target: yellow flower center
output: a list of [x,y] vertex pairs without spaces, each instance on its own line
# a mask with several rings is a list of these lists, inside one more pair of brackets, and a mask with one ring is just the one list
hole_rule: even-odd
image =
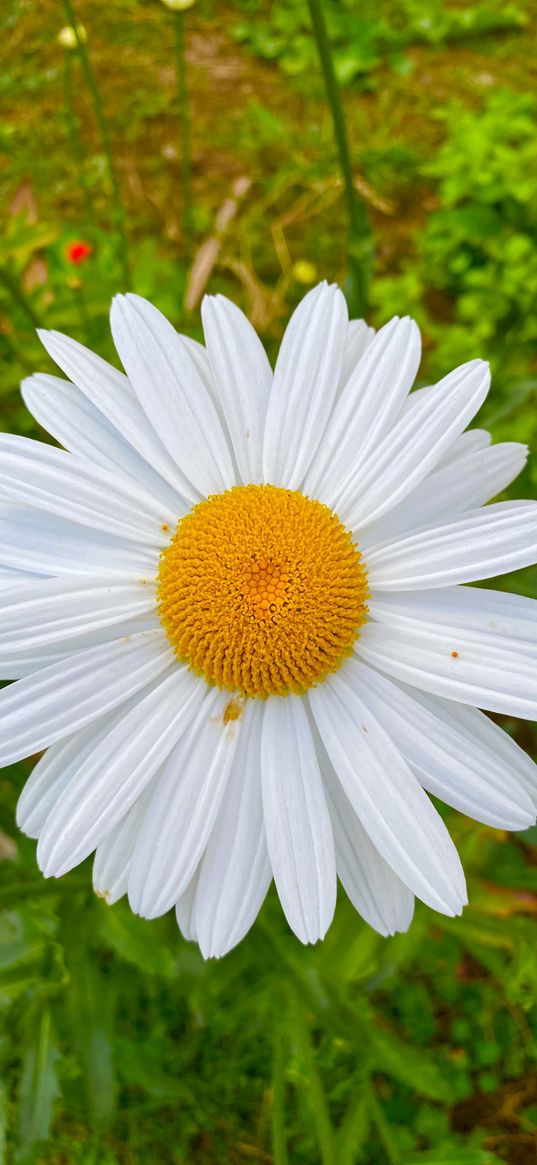
[[161,556],[158,580],[159,616],[178,657],[208,682],[244,696],[265,698],[269,695],[301,694],[336,670],[350,652],[366,615],[367,573],[350,533],[328,507],[297,492],[269,485],[247,485],[233,488],[199,503],[179,522],[174,536]]

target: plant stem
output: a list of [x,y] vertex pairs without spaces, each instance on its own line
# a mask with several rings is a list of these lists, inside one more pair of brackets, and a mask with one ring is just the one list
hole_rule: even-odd
[[334,125],[334,133],[339,156],[339,163],[344,185],[348,217],[350,285],[349,304],[352,314],[366,315],[369,299],[369,287],[373,257],[372,236],[365,204],[358,194],[354,185],[353,175],[344,114],[333,64],[331,47],[327,32],[322,4],[323,0],[307,0],[323,74],[327,98],[330,106]]
[[16,277],[5,267],[0,267],[0,281],[11,296],[13,300],[21,309],[26,315],[34,328],[38,328],[42,326],[39,318]]
[[94,209],[84,167],[84,153],[78,131],[77,122],[73,100],[72,71],[71,51],[66,48],[65,53],[64,87],[65,105],[65,117],[68,136],[71,150],[76,163],[83,198],[85,215],[90,231],[94,221]]
[[123,270],[123,277],[126,290],[130,287],[131,276],[125,227],[125,219],[117,175],[112,155],[108,128],[104,113],[99,90],[93,72],[85,43],[80,35],[73,6],[72,0],[62,0],[68,22],[74,30],[77,42],[77,51],[81,66],[92,101],[106,161],[114,206],[114,215],[120,243],[119,254]]
[[3,347],[7,351],[14,362],[18,361],[25,372],[29,371],[33,371],[33,367],[31,363],[27,358],[13,342],[9,336],[5,333],[2,333],[0,337],[0,354]]
[[76,307],[79,314],[82,328],[87,343],[91,345],[92,333],[91,321],[88,313],[85,295],[82,280],[78,286],[72,286],[73,295]]
[[181,134],[180,146],[181,162],[181,172],[183,192],[183,230],[187,259],[190,259],[192,230],[192,192],[191,169],[190,126],[188,98],[186,80],[186,65],[184,35],[184,13],[178,10],[175,14],[175,40],[179,114]]

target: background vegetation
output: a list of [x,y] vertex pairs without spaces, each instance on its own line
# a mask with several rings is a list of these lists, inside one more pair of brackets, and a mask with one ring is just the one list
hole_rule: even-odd
[[[446,920],[421,907],[409,934],[384,941],[363,925],[342,895],[328,938],[319,948],[304,950],[289,933],[273,893],[248,939],[221,962],[207,963],[181,938],[171,916],[150,924],[132,916],[123,902],[110,908],[92,895],[90,864],[53,884],[40,879],[33,844],[15,832],[15,803],[30,764],[3,771],[0,787],[0,1163],[54,1165],[271,1165],[530,1165],[536,1158],[537,831],[510,837],[445,812],[468,872],[471,903],[460,920]],[[306,0],[202,0],[180,17],[155,0],[75,0],[88,54],[58,43],[58,32],[74,18],[67,0],[9,0],[0,13],[0,205],[0,426],[36,436],[17,394],[21,376],[50,367],[34,333],[36,325],[61,328],[114,360],[106,319],[111,294],[130,287],[154,300],[181,329],[199,337],[199,301],[205,289],[224,291],[242,303],[273,352],[289,312],[307,287],[321,277],[349,283],[346,212],[332,129]],[[424,332],[423,383],[475,355],[491,357],[494,389],[481,419],[498,439],[536,441],[537,241],[536,9],[532,0],[322,0],[346,110],[355,185],[369,212],[376,252],[369,318],[378,325],[394,314],[414,313]],[[537,596],[536,572],[527,571],[505,584]],[[535,491],[536,458],[514,490],[522,496]],[[507,723],[525,748],[536,749],[533,728]],[[190,123],[181,114],[185,49]],[[69,249],[87,242],[89,254]]]

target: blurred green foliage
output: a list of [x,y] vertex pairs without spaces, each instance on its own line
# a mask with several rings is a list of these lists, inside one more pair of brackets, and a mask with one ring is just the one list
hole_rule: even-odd
[[[160,1162],[319,1162],[330,1165],[377,1161],[405,1165],[492,1165],[515,1145],[517,1162],[537,1131],[532,1062],[537,1023],[533,1002],[537,985],[534,914],[537,870],[530,862],[530,840],[498,843],[493,831],[458,818],[453,825],[470,876],[471,903],[461,920],[441,920],[420,908],[409,934],[385,941],[363,924],[343,898],[326,941],[316,949],[302,948],[286,928],[275,894],[271,893],[252,934],[224,961],[204,963],[196,949],[181,940],[171,916],[150,924],[134,917],[122,902],[111,909],[90,894],[87,866],[57,883],[40,881],[33,859],[33,843],[21,838],[17,862],[1,869],[0,1004],[5,1020],[0,1062],[7,1082],[6,1121],[13,1162]],[[10,832],[16,791],[24,773],[13,773],[1,820]],[[503,1119],[508,1132],[494,1134]]]
[[[415,304],[422,304],[427,316],[427,299],[433,291],[443,293],[453,306],[449,328],[431,324],[432,333],[437,339],[437,364],[450,357],[454,339],[460,354],[475,351],[476,340],[481,341],[498,367],[524,370],[533,357],[537,338],[537,322],[534,311],[537,294],[537,170],[536,101],[533,95],[495,88],[488,91],[479,109],[469,111],[454,101],[435,113],[445,128],[445,138],[435,157],[422,167],[422,174],[434,180],[438,206],[430,215],[416,242],[417,256],[406,268],[401,279],[413,281]],[[390,295],[398,295],[397,282],[390,287]]]
[[[461,919],[445,920],[420,907],[409,934],[384,941],[362,924],[342,895],[329,936],[319,948],[305,949],[289,934],[273,891],[248,939],[222,962],[208,964],[181,938],[171,917],[150,924],[92,897],[89,865],[55,883],[44,882],[36,867],[33,843],[15,833],[15,803],[29,767],[22,764],[2,773],[0,805],[0,1165],[233,1165],[251,1161],[271,1165],[531,1165],[537,1137],[536,1024],[537,829],[511,838],[445,812],[469,875],[470,905]],[[536,439],[537,153],[534,46],[537,16],[530,1],[325,0],[337,74],[343,84],[357,188],[369,207],[376,243],[373,323],[411,311],[424,329],[423,383],[475,355],[492,358],[494,389],[482,417],[496,439]],[[193,335],[200,336],[195,284],[208,236],[216,255],[207,286],[230,293],[250,314],[273,353],[292,305],[315,278],[346,278],[345,225],[341,186],[305,0],[201,0],[185,17],[194,173],[194,268],[181,233],[180,144],[172,15],[156,0],[78,0],[76,11],[88,31],[88,49],[107,118],[125,211],[133,287]],[[55,40],[65,16],[58,0],[14,0],[0,15],[0,91],[8,113],[0,123],[0,427],[44,438],[19,403],[18,384],[23,375],[51,367],[34,335],[37,324],[65,330],[114,360],[106,316],[112,294],[125,288],[107,167],[95,114],[76,56],[64,53]],[[524,748],[535,751],[534,729],[506,722]],[[88,241],[92,254],[77,266],[68,259],[70,243]],[[537,474],[531,465],[515,488],[520,496],[534,490]],[[537,596],[536,572],[524,571],[516,588]],[[235,202],[227,228],[218,211]]]
[[[341,84],[346,85],[358,78],[365,79],[380,62],[387,62],[396,69],[405,67],[399,51],[415,43],[437,44],[525,26],[527,18],[524,8],[514,2],[500,5],[486,1],[459,7],[450,7],[441,0],[393,0],[382,5],[366,0],[358,7],[354,0],[338,3],[333,0],[326,0],[324,7],[332,45],[336,74]],[[304,74],[316,66],[316,50],[311,35],[306,6],[302,0],[275,0],[268,13],[262,0],[244,0],[242,6],[250,18],[235,25],[234,34],[239,42],[248,45],[252,52],[268,60],[276,60],[284,73],[290,77]]]

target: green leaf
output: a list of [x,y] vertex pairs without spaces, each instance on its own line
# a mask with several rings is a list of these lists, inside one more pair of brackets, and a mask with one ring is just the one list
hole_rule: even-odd
[[286,1050],[284,1032],[282,1025],[278,1024],[275,1034],[272,1084],[271,1130],[272,1134],[272,1151],[274,1159],[274,1165],[289,1165],[289,1159],[287,1149],[287,1138],[285,1126],[285,1097],[286,1093],[285,1054]]
[[7,1120],[7,1094],[4,1085],[0,1081],[0,1165],[7,1165],[6,1148]]
[[60,1091],[56,1071],[58,1052],[55,1045],[50,1008],[45,1006],[38,1018],[35,1034],[33,1026],[29,1026],[29,1042],[24,1054],[19,1096],[19,1141],[16,1159],[18,1165],[24,1165],[35,1160],[35,1155],[41,1143],[47,1140],[50,1134],[54,1105]]
[[365,1144],[369,1131],[372,1117],[367,1089],[365,1089],[362,1074],[359,1074],[344,1117],[337,1132],[337,1155],[338,1165],[353,1165],[359,1159],[358,1154]]
[[301,1065],[303,1090],[315,1127],[321,1165],[337,1165],[334,1130],[331,1122],[328,1103],[321,1078],[317,1069],[315,1056],[308,1024],[303,1014],[300,1002],[293,997],[289,1012],[289,1027],[296,1042],[298,1051],[298,1057]]
[[386,1158],[387,1165],[399,1165],[400,1159],[400,1155],[395,1131],[387,1119],[381,1105],[379,1104],[375,1090],[369,1084],[366,1091],[372,1122],[376,1128],[378,1135],[386,1154]]
[[73,1043],[83,1078],[88,1118],[93,1128],[101,1129],[108,1125],[115,1111],[116,1097],[116,1087],[112,1061],[111,1045],[106,1023],[106,1010],[103,1006],[103,984],[98,975],[93,952],[88,944],[88,915],[91,908],[85,902],[85,910],[81,910],[80,903],[75,900],[66,903],[63,914],[65,951],[66,962],[70,977],[67,989],[67,1003]]
[[443,1074],[430,1056],[409,1044],[403,1043],[394,1033],[375,1028],[372,1032],[372,1047],[371,1051],[372,1063],[375,1069],[402,1082],[420,1095],[439,1101],[448,1102],[452,1099],[451,1089]]
[[409,1158],[404,1157],[404,1165],[497,1165],[501,1165],[501,1159],[488,1151],[479,1149],[445,1151],[441,1149],[414,1155]]
[[155,934],[158,924],[149,922],[131,913],[123,902],[111,907],[100,904],[100,931],[103,942],[110,947],[123,959],[132,964],[147,974],[171,979],[176,973],[176,961],[160,939],[155,940]]
[[10,226],[3,239],[0,239],[0,261],[5,262],[9,259],[15,259],[20,262],[27,262],[30,256],[56,240],[58,233],[58,229],[48,224],[42,223],[29,223],[23,216],[19,215],[10,219]]

